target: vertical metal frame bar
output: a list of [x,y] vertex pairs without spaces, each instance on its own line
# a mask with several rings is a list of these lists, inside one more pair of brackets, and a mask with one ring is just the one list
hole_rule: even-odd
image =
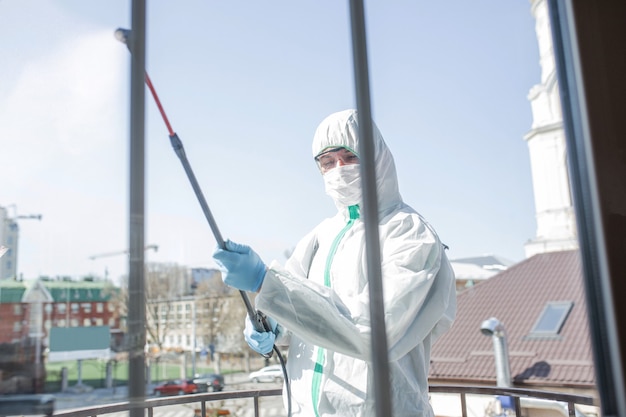
[[[128,325],[127,344],[129,351],[129,401],[131,405],[144,403],[146,391],[145,352],[145,312],[144,279],[144,224],[145,200],[144,196],[145,180],[145,55],[146,7],[145,0],[132,0],[132,33],[129,40],[131,53],[130,114],[130,172],[129,207],[129,274]],[[144,409],[140,407],[131,407],[129,417],[144,417]]]
[[589,126],[588,112],[585,96],[572,0],[548,0],[548,4],[552,33],[556,67],[562,106],[563,120],[574,201],[579,239],[591,340],[593,348],[596,380],[602,407],[602,414],[606,416],[623,415],[626,411],[626,401],[623,396],[624,382],[620,373],[622,366],[619,354],[619,343],[611,291],[607,252],[601,214],[598,186]]
[[516,417],[520,417],[524,415],[522,413],[521,410],[521,400],[519,396],[515,396],[514,399],[515,413]]
[[468,417],[467,409],[466,394],[462,392],[460,396],[461,404],[462,417]]
[[253,400],[254,402],[254,415],[255,417],[259,417],[260,413],[259,403],[259,399],[258,395],[255,395]]
[[569,403],[568,401],[568,415],[571,417],[576,417],[576,413],[575,406],[574,402],[570,401]]
[[359,132],[361,152],[360,159],[360,172],[362,180],[363,198],[362,216],[365,227],[367,267],[369,286],[372,349],[373,379],[375,386],[373,393],[375,400],[376,415],[380,417],[393,416],[390,396],[388,352],[384,314],[384,303],[382,283],[381,260],[378,227],[378,210],[376,186],[376,176],[374,158],[373,127],[371,112],[366,36],[363,0],[350,0],[350,10],[355,82]]

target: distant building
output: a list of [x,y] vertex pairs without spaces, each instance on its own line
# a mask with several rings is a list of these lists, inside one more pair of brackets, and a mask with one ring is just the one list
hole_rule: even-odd
[[40,335],[43,348],[48,346],[49,331],[53,327],[109,326],[112,332],[118,333],[125,319],[121,315],[115,303],[115,294],[120,290],[116,288],[109,282],[38,280],[33,283],[8,280],[0,280],[0,343],[15,343]]
[[514,262],[504,258],[494,255],[483,255],[474,257],[454,259],[449,261],[455,273],[457,291],[462,291],[490,278],[500,272],[505,270],[509,267],[514,264]]
[[[212,351],[223,352],[231,352],[240,348],[241,344],[241,337],[243,310],[235,308],[241,305],[241,300],[235,292],[231,294],[207,294],[156,299],[147,301],[147,342],[154,354],[160,351],[193,352]],[[234,334],[235,340],[231,339]]]
[[525,244],[526,258],[538,253],[567,250],[578,248],[577,232],[569,179],[563,123],[550,26],[547,3],[545,0],[531,0],[531,11],[536,21],[536,33],[539,47],[541,72],[541,82],[531,88],[528,97],[531,105],[533,119],[531,130],[524,136],[529,148],[535,203],[537,228],[535,237]]
[[[524,137],[529,149],[537,226],[536,236],[523,245],[527,259],[539,253],[577,249],[578,245],[575,215],[570,187],[562,114],[551,36],[550,24],[546,0],[530,0],[532,13],[536,21],[536,33],[539,47],[541,72],[541,81],[530,89],[528,96],[531,106],[533,120],[530,130]],[[501,259],[495,256],[494,268],[474,262],[482,257],[451,260],[456,275],[458,291],[488,279],[498,273],[497,266]],[[501,266],[505,266],[501,271],[512,264],[502,260]]]
[[[536,236],[524,245],[527,259],[493,275],[471,261],[455,259],[457,278],[483,274],[488,280],[475,287],[470,285],[458,294],[456,320],[451,328],[432,347],[429,380],[431,384],[487,385],[545,390],[597,397],[594,365],[574,212],[569,182],[565,141],[548,12],[546,0],[530,0],[532,13],[536,20],[536,30],[540,54],[541,82],[531,89],[528,98],[531,103],[533,122],[531,130],[525,137],[530,153],[537,225]],[[568,415],[570,411],[537,401],[527,401],[521,410],[525,416]],[[494,399],[474,399],[476,406],[472,412],[487,415]],[[452,415],[443,411],[451,400],[443,395],[432,395],[431,400],[439,406],[439,416]],[[598,414],[598,408],[590,407],[585,413]],[[492,323],[498,323],[498,332],[489,330]]]
[[196,328],[195,313],[197,299],[193,296],[184,296],[171,299],[147,300],[147,309],[152,310],[147,316],[147,325],[153,332],[149,331],[147,337],[147,343],[154,347],[160,344],[163,349],[167,351],[192,351],[204,348],[205,344],[202,339],[200,329]]
[[208,282],[217,277],[221,277],[221,274],[219,270],[212,268],[191,268],[191,281],[192,279],[191,288],[193,289],[197,288],[199,284],[204,282]]
[[[437,341],[432,348],[429,378],[431,384],[496,385],[500,366],[508,367],[510,377],[509,386],[562,392],[583,395],[597,396],[590,337],[579,250],[538,254],[515,265],[475,287],[467,289],[458,295],[458,313],[452,328]],[[494,317],[504,325],[508,360],[498,361],[491,337],[486,336],[481,330],[481,323]]]

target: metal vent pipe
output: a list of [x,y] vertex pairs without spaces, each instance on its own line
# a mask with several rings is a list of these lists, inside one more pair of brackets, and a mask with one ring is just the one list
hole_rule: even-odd
[[496,372],[496,382],[498,387],[511,387],[511,375],[507,339],[505,329],[502,323],[497,318],[493,317],[482,322],[480,330],[482,334],[493,337],[492,338],[494,349]]

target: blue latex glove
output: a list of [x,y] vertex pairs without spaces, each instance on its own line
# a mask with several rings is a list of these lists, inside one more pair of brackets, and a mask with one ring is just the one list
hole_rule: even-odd
[[249,246],[235,243],[227,239],[224,249],[218,247],[213,254],[213,258],[222,270],[223,274],[222,279],[226,285],[245,291],[256,292],[260,289],[266,272],[266,266],[262,261],[257,253],[252,250]]
[[269,317],[267,319],[272,330],[271,332],[259,332],[255,330],[253,324],[248,316],[246,316],[244,332],[243,333],[246,341],[250,347],[252,349],[256,352],[263,355],[272,351],[276,337],[275,332],[277,326],[277,322]]

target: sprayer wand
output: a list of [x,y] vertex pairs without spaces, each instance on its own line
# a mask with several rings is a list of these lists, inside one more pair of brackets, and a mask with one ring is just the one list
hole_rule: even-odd
[[[146,71],[145,77],[145,81],[154,99],[168,130],[171,144],[176,154],[181,162],[194,191],[219,247],[225,250],[225,245],[224,240],[218,228],[215,220],[211,212],[193,171],[189,163],[181,140],[172,128],[152,83]],[[261,332],[272,331],[270,326],[265,317],[262,313],[254,309],[245,291],[239,290],[247,311],[249,317],[256,331]],[[121,42],[127,45],[129,49],[128,38],[131,34],[130,30],[120,28],[115,31],[115,37]],[[272,356],[272,350],[269,353],[262,355],[268,358]]]

